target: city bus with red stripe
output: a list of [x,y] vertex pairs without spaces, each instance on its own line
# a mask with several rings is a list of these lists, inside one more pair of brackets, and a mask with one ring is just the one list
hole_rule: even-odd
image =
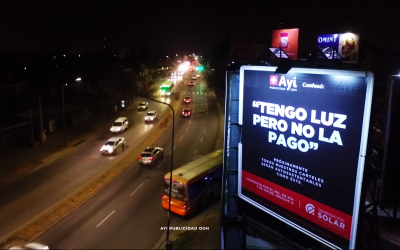
[[169,202],[171,202],[171,211],[176,214],[183,216],[187,215],[195,211],[211,204],[221,196],[223,163],[223,150],[219,150],[201,157],[172,171],[172,185],[171,194],[172,198],[170,200],[170,173],[167,173],[164,177],[164,188],[162,194],[162,208],[169,210]]

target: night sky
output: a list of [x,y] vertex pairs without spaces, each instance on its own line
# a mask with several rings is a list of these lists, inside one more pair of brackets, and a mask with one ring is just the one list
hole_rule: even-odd
[[15,50],[33,50],[54,49],[63,46],[75,52],[94,51],[103,47],[104,43],[103,38],[106,38],[106,44],[111,50],[118,51],[123,48],[139,50],[143,43],[147,44],[150,52],[162,52],[177,53],[183,51],[201,53],[206,52],[213,48],[215,43],[223,41],[228,33],[233,37],[256,37],[270,39],[272,29],[280,28],[300,28],[300,50],[307,50],[315,45],[315,35],[322,32],[326,33],[359,32],[361,41],[377,42],[381,46],[394,47],[400,50],[399,17],[400,1],[379,1],[380,6],[376,1],[217,1],[143,1],[136,0],[90,1],[34,1],[2,0],[0,11],[0,27],[2,34],[0,42],[0,50],[10,49]]

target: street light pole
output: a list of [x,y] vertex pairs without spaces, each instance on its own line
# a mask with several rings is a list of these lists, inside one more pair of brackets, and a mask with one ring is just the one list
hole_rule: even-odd
[[168,215],[167,228],[166,245],[165,247],[167,250],[172,249],[172,242],[171,242],[169,237],[170,233],[170,222],[171,208],[172,188],[172,179],[173,165],[174,145],[174,132],[175,116],[175,112],[172,106],[169,104],[153,99],[149,98],[145,96],[146,99],[163,104],[168,105],[172,111],[173,116],[172,117],[172,131],[171,150],[170,170],[170,175],[169,200]]
[[64,144],[64,148],[66,148],[66,128],[65,115],[65,111],[64,96],[64,83],[62,86],[62,102],[63,118],[63,132]]

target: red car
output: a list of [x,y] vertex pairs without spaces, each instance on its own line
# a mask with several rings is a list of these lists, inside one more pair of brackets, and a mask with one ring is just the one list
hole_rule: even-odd
[[184,108],[182,111],[182,116],[185,117],[191,117],[192,115],[192,110],[189,108]]
[[190,81],[189,84],[189,86],[194,86],[194,82],[192,81]]
[[185,98],[184,96],[183,102],[186,103],[190,103],[191,101],[191,97],[187,96]]

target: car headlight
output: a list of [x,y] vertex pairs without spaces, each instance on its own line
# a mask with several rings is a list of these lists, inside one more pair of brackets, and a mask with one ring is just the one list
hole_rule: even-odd
[[120,128],[115,129],[118,131],[119,131],[122,129]]
[[113,149],[111,148],[107,150],[109,151],[107,152],[112,153],[113,151]]

